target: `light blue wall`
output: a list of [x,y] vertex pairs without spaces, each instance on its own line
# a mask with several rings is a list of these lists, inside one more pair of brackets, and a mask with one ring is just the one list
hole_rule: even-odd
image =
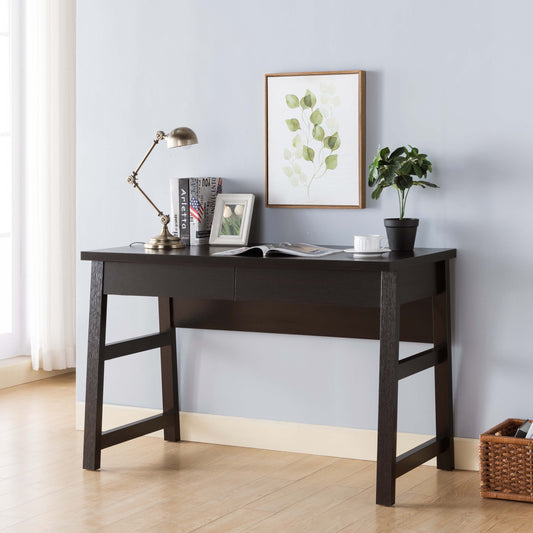
[[[533,76],[529,70],[533,6],[525,2],[389,0],[378,2],[339,0],[326,10],[324,1],[271,1],[78,0],[77,69],[78,174],[77,232],[79,250],[119,246],[150,237],[160,231],[157,219],[142,198],[126,184],[125,178],[138,165],[156,130],[185,125],[192,127],[201,139],[197,149],[178,153],[160,148],[141,171],[140,182],[159,204],[167,202],[167,179],[173,176],[224,176],[227,192],[252,192],[258,196],[252,238],[264,241],[290,240],[348,245],[354,232],[382,232],[382,218],[396,215],[396,200],[389,190],[378,203],[369,198],[366,210],[264,209],[264,73],[362,69],[367,71],[367,162],[378,145],[412,144],[423,148],[434,163],[433,179],[443,187],[436,191],[415,191],[409,198],[408,215],[421,218],[417,246],[458,248],[455,267],[454,382],[457,435],[471,438],[506,417],[533,417],[530,393],[533,370],[533,349],[529,341],[533,312],[531,231],[530,227],[532,166],[528,163],[532,145],[531,108]],[[370,341],[185,330],[179,332],[182,409],[189,411],[364,428],[377,427],[377,342]],[[107,363],[105,402],[150,407],[160,407],[159,365],[156,351]],[[433,433],[432,375],[429,371],[401,383],[399,430],[420,433]],[[148,299],[110,298],[108,342],[157,330],[156,303]],[[78,262],[78,400],[84,399],[90,264]],[[413,353],[420,346],[404,345],[403,354]]]

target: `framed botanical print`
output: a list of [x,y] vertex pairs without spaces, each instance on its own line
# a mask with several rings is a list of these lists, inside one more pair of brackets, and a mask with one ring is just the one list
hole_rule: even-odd
[[364,208],[365,197],[365,71],[352,71],[274,74],[265,74],[266,117],[266,207],[333,208]]

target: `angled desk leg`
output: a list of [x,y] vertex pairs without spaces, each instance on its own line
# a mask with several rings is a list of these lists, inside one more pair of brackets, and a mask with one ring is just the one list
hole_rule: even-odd
[[436,421],[436,437],[447,439],[447,445],[444,451],[437,456],[437,468],[447,470],[454,470],[453,396],[452,381],[451,339],[450,302],[450,286],[449,261],[443,261],[438,265],[439,273],[444,282],[445,292],[433,297],[433,340],[435,348],[444,351],[444,356],[440,363],[435,366],[435,399]]
[[100,468],[103,389],[104,373],[104,356],[106,331],[107,297],[103,292],[104,272],[104,262],[93,261],[91,272],[90,307],[87,363],[86,394],[84,436],[83,469],[96,470]]
[[398,294],[398,276],[396,272],[381,272],[380,332],[380,360],[379,383],[378,436],[377,466],[376,503],[385,506],[393,506],[395,501],[395,480],[398,398],[398,373],[400,326],[400,308]]
[[177,356],[175,326],[173,310],[173,298],[160,297],[158,300],[159,304],[159,323],[161,332],[171,330],[171,336],[170,345],[161,347],[161,368],[163,412],[171,412],[173,416],[173,420],[172,424],[164,428],[164,440],[175,442],[180,440],[179,402],[178,389],[178,379]]

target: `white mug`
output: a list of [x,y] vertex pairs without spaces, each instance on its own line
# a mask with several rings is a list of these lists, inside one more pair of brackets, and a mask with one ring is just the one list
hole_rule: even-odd
[[380,251],[382,247],[382,241],[385,239],[379,235],[354,235],[354,252],[367,252]]

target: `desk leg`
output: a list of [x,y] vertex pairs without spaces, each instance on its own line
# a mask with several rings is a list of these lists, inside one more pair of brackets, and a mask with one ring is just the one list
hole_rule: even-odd
[[380,359],[379,392],[377,471],[376,504],[391,506],[395,501],[395,474],[397,431],[398,390],[399,335],[400,310],[397,281],[397,272],[381,272],[380,335]]
[[435,366],[435,398],[436,420],[436,438],[447,438],[448,444],[445,451],[437,455],[437,468],[447,470],[454,470],[453,398],[452,379],[450,309],[450,288],[449,261],[443,261],[438,267],[445,283],[445,292],[433,297],[433,338],[435,348],[439,347],[445,351],[446,356],[444,360]]
[[177,351],[176,346],[175,326],[173,314],[173,299],[169,298],[159,297],[159,320],[161,332],[172,329],[171,341],[170,345],[161,347],[161,376],[162,382],[163,412],[172,412],[174,416],[173,425],[164,428],[164,440],[175,442],[180,440],[179,404],[178,387]]
[[102,412],[104,372],[104,355],[106,330],[107,296],[103,293],[104,263],[93,260],[91,274],[90,307],[87,364],[86,391],[84,436],[83,469],[96,470],[100,468],[101,446]]

